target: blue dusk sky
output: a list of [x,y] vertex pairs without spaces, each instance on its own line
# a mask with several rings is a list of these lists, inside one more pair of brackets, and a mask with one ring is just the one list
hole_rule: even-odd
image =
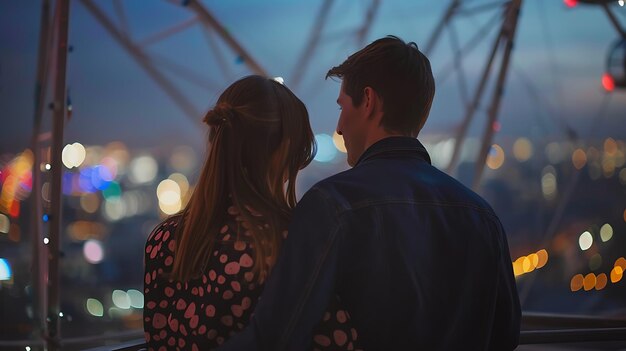
[[[155,65],[188,101],[194,113],[184,113],[155,82],[138,62],[104,28],[80,1],[71,1],[69,39],[72,50],[68,57],[67,83],[74,112],[65,129],[66,142],[79,141],[87,146],[120,140],[133,147],[188,144],[201,149],[205,139],[206,127],[201,124],[202,115],[215,101],[220,91],[233,81],[252,72],[215,32],[207,34],[200,22],[196,22],[177,33],[161,40],[149,41],[157,34],[193,19],[195,14],[179,1],[99,0],[92,2],[150,56]],[[585,5],[569,8],[560,0],[525,0],[523,4],[511,66],[500,111],[501,130],[495,139],[522,136],[538,139],[565,140],[562,124],[566,124],[586,138],[625,138],[626,90],[616,91],[608,97],[601,84],[608,52],[618,35],[599,6]],[[332,5],[318,45],[310,56],[299,85],[291,86],[323,1],[202,1],[204,5],[271,76],[281,76],[307,105],[315,133],[333,133],[339,111],[335,102],[340,83],[323,79],[327,70],[361,47],[354,33],[363,23],[370,1],[336,0]],[[0,1],[0,151],[18,152],[28,146],[33,121],[34,95],[41,1]],[[462,47],[487,23],[492,23],[480,42],[463,55],[461,63],[466,76],[469,95],[474,91],[499,27],[498,10],[494,8],[472,16],[455,16],[452,30],[445,31],[429,55],[437,83],[437,91],[430,117],[423,132],[425,136],[451,136],[462,118],[464,108],[458,75],[450,69],[453,56],[451,33],[456,33]],[[424,47],[450,1],[428,1],[383,0],[369,28],[365,43],[391,33]],[[489,88],[470,132],[477,136],[482,132],[491,92]],[[621,22],[626,24],[626,9],[614,4],[612,8]],[[462,5],[468,8],[493,1],[467,0]],[[45,128],[50,128],[51,113],[44,114]],[[604,102],[606,110],[602,119],[596,118]]]

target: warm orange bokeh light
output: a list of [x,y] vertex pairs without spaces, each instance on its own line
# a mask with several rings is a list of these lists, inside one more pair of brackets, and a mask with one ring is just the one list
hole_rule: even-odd
[[614,266],[618,266],[622,268],[622,271],[626,271],[626,259],[623,257],[619,257],[615,262]]
[[615,266],[612,270],[610,274],[611,281],[612,283],[616,283],[620,281],[622,279],[623,275],[623,269],[619,266]]
[[576,275],[572,277],[570,284],[571,291],[576,291],[580,290],[583,286],[584,278],[582,275],[583,274],[576,274]]
[[596,277],[594,273],[588,273],[584,278],[583,286],[585,291],[588,291],[594,288],[596,284]]
[[536,266],[537,270],[539,268],[542,268],[547,263],[548,259],[548,254],[546,250],[545,249],[541,249],[536,253],[538,257],[538,262]]
[[598,290],[602,290],[607,284],[607,277],[605,273],[602,273],[597,276],[596,281],[595,289]]
[[584,167],[587,161],[587,157],[585,151],[579,148],[580,149],[576,149],[572,155],[572,162],[574,166],[576,169],[580,169]]

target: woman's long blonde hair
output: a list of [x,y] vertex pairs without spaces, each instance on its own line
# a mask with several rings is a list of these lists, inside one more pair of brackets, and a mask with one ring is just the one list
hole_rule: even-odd
[[296,203],[295,185],[298,171],[310,163],[315,153],[315,143],[305,105],[285,86],[273,80],[259,76],[248,76],[233,83],[220,96],[214,108],[207,113],[204,120],[210,127],[207,157],[194,191],[188,203],[181,213],[182,217],[177,229],[174,262],[170,278],[185,281],[201,275],[208,262],[221,226],[226,222],[226,209],[231,203],[239,212],[251,235],[247,237],[254,246],[254,270],[257,279],[263,280],[273,265],[279,250],[283,231],[287,228],[291,211]]

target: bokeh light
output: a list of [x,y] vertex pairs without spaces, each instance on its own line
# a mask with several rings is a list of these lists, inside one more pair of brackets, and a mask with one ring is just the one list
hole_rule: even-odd
[[345,153],[347,152],[347,148],[346,150],[344,139],[342,135],[340,135],[335,131],[332,138],[333,140],[333,142],[337,150],[343,153]]
[[600,228],[600,233],[601,239],[603,242],[607,242],[608,241],[612,238],[613,234],[613,229],[611,225],[607,223]]
[[522,256],[513,262],[513,267],[514,275],[517,277],[543,267],[547,264],[548,260],[548,253],[544,248],[538,251],[530,254],[526,256]]
[[332,161],[335,157],[337,153],[337,149],[334,144],[333,138],[327,134],[322,133],[315,135],[315,139],[317,144],[317,152],[314,159],[315,161],[323,163]]
[[490,149],[486,161],[486,165],[491,169],[495,170],[500,168],[503,164],[505,160],[505,154],[503,148],[497,144],[493,144]]
[[125,204],[120,197],[114,197],[106,199],[105,204],[103,208],[105,217],[112,221],[117,221],[121,219],[125,216],[126,212]]
[[544,249],[542,249],[537,252],[538,260],[536,269],[541,268],[548,262],[549,257],[547,251]]
[[597,254],[592,255],[589,261],[589,266],[590,270],[594,271],[598,269],[602,264],[602,258],[600,254],[599,253],[595,253]]
[[84,146],[77,142],[72,144],[68,144],[63,148],[62,153],[62,161],[65,166],[69,169],[76,167],[80,167],[85,160],[86,156],[86,150]]
[[529,139],[525,138],[526,137],[521,137],[516,140],[513,145],[513,152],[515,159],[521,162],[524,162],[531,158],[533,154],[533,148],[532,144]]
[[584,277],[583,286],[584,290],[587,291],[588,291],[594,288],[596,284],[596,275],[593,273],[589,273]]
[[10,219],[5,215],[1,213],[0,214],[0,233],[8,233],[10,228]]
[[86,308],[89,313],[94,316],[98,317],[102,317],[103,315],[104,309],[102,303],[98,300],[94,298],[88,298],[86,302]]
[[83,246],[83,254],[88,263],[94,264],[98,264],[103,260],[104,256],[104,250],[100,241],[93,239],[86,241]]
[[129,309],[131,306],[131,301],[129,296],[125,291],[116,289],[112,293],[112,300],[115,306],[121,309]]
[[12,276],[12,271],[9,263],[6,259],[2,258],[0,258],[0,281],[2,281],[11,280]]
[[107,178],[107,174],[101,174],[101,177],[106,181],[112,181],[117,178],[118,172],[118,161],[112,157],[106,156],[108,157],[104,157],[101,161],[101,166],[107,170],[108,172],[108,176]]
[[610,277],[612,283],[616,283],[620,281],[622,279],[624,270],[620,266],[616,266],[611,270]]
[[173,151],[169,159],[170,165],[173,169],[179,172],[186,173],[190,172],[196,165],[197,161],[197,157],[194,149],[185,145],[177,146]]
[[156,176],[158,171],[158,165],[156,161],[153,157],[148,155],[143,155],[145,156],[140,156],[132,160],[130,164],[130,173],[129,178],[133,183],[138,184],[144,184],[152,182]]
[[541,187],[543,195],[546,200],[551,200],[555,198],[557,194],[557,185],[556,170],[551,166],[546,166],[542,173],[541,183]]
[[605,288],[607,284],[608,280],[606,274],[604,273],[600,273],[596,278],[596,282],[595,289],[597,290],[601,290]]
[[170,179],[166,179],[161,181],[158,186],[156,191],[159,202],[166,205],[170,205],[175,204],[181,200],[181,191],[180,187],[174,180]]
[[80,196],[80,205],[83,210],[88,213],[95,213],[98,209],[100,205],[100,199],[98,195],[94,193],[86,193]]
[[144,295],[140,291],[133,289],[129,289],[127,292],[130,302],[130,306],[134,308],[143,308],[144,306]]
[[621,257],[617,259],[614,264],[615,267],[621,267],[623,271],[626,271],[626,259],[623,257]]
[[606,73],[602,75],[602,77],[601,82],[604,89],[608,92],[612,92],[615,88],[615,83],[613,78],[610,74]]
[[578,0],[563,0],[564,3],[567,7],[572,8],[576,6],[578,4]]
[[557,164],[562,161],[563,157],[563,150],[561,146],[558,142],[551,142],[546,145],[545,150],[545,154],[548,160],[551,164]]
[[577,275],[573,276],[570,282],[570,287],[571,291],[576,291],[580,290],[583,286],[584,280],[584,278],[582,274],[575,274]]
[[589,231],[586,231],[580,235],[579,239],[579,243],[580,249],[584,251],[589,249],[592,246],[593,242],[593,237]]
[[102,191],[102,194],[105,199],[110,200],[118,198],[119,199],[122,195],[122,191],[120,186],[118,182],[114,181],[112,181],[107,188]]
[[587,156],[585,152],[581,149],[579,148],[574,151],[572,155],[572,162],[575,168],[579,170],[584,167],[587,161]]
[[626,168],[623,168],[619,173],[619,179],[621,184],[626,185]]
[[159,207],[162,212],[167,215],[172,215],[178,213],[182,208],[182,202],[179,200],[178,202],[171,204],[166,204],[162,202],[159,202]]

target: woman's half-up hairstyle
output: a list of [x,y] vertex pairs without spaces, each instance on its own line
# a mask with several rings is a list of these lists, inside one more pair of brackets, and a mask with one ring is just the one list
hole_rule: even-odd
[[287,227],[291,212],[296,203],[295,185],[298,171],[310,163],[315,153],[315,145],[306,107],[288,88],[272,79],[256,76],[248,76],[232,84],[222,93],[214,107],[204,116],[204,122],[210,126],[207,157],[194,191],[188,203],[181,213],[182,217],[176,233],[176,246],[171,278],[184,281],[201,275],[208,262],[221,226],[226,222],[226,209],[232,204],[238,213],[241,225],[237,233],[240,239],[250,241],[254,248],[254,272],[258,280],[263,280],[275,262],[284,231]]

